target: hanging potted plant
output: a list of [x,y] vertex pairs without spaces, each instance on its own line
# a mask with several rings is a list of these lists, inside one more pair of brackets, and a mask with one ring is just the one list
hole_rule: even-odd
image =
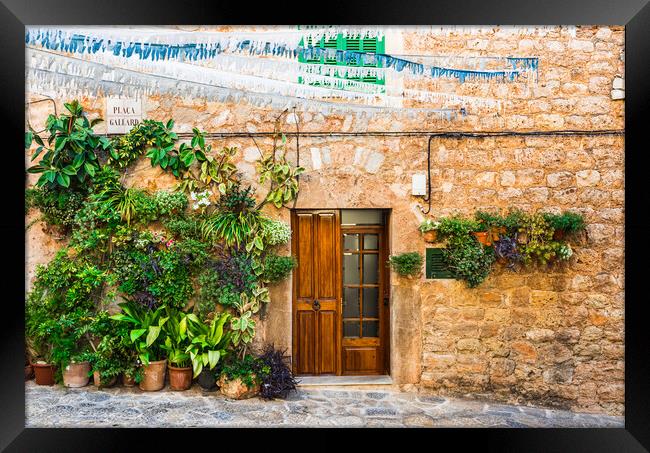
[[554,229],[553,240],[558,241],[562,240],[568,236],[573,236],[580,232],[585,230],[585,222],[584,217],[580,214],[568,211],[564,211],[563,213],[558,215],[556,214],[545,213],[544,218],[548,224]]
[[188,323],[187,314],[176,310],[169,309],[167,313],[168,320],[165,324],[164,329],[166,333],[165,343],[161,347],[167,352],[170,389],[180,391],[189,389],[192,383],[192,368],[189,354],[186,351],[190,342],[187,331]]
[[189,354],[193,372],[193,377],[198,379],[199,385],[205,390],[212,390],[216,385],[216,376],[214,370],[217,365],[222,358],[227,355],[227,350],[231,343],[232,331],[225,332],[226,323],[230,320],[231,316],[229,313],[224,312],[220,313],[216,313],[209,324],[202,323],[195,314],[187,314],[187,332],[190,343],[185,352]]
[[419,229],[422,234],[425,241],[429,243],[433,243],[437,241],[437,230],[439,223],[430,219],[426,219],[420,224]]
[[164,334],[161,336],[162,328],[169,318],[161,316],[165,307],[160,307],[155,310],[151,310],[132,301],[119,304],[123,312],[110,317],[113,319],[130,323],[133,328],[130,332],[131,342],[135,345],[141,367],[141,378],[139,384],[139,388],[144,391],[158,391],[164,387],[166,372],[167,361],[161,346],[164,342]]

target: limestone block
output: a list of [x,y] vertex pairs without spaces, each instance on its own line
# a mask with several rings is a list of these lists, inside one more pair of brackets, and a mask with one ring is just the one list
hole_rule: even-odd
[[569,49],[587,52],[592,52],[594,49],[594,43],[588,40],[572,40],[570,41],[569,42]]
[[534,342],[543,342],[551,340],[555,337],[555,332],[549,329],[532,329],[525,334],[528,339]]
[[477,339],[471,338],[459,339],[456,344],[456,348],[460,351],[479,351],[481,348],[481,342]]
[[579,187],[592,186],[597,185],[600,180],[600,173],[596,170],[584,170],[576,172],[576,182]]
[[516,341],[511,344],[512,351],[511,355],[517,362],[522,361],[520,362],[532,364],[536,362],[537,358],[537,350],[531,343],[523,341]]
[[568,362],[567,364],[563,364],[557,365],[545,370],[543,373],[544,382],[551,384],[570,384],[573,380],[574,366]]
[[549,187],[558,188],[564,188],[572,186],[574,183],[574,176],[571,172],[563,171],[559,172],[548,174],[546,178],[546,182]]

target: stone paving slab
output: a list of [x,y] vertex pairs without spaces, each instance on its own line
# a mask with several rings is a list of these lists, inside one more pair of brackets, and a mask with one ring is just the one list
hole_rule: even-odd
[[99,390],[93,386],[74,389],[60,386],[39,386],[29,380],[26,385],[26,427],[303,427],[610,427],[617,428],[624,427],[624,417],[589,414],[524,406],[517,406],[393,391],[300,388],[286,400],[267,401],[257,398],[239,401],[226,398],[218,392],[205,392],[196,385],[184,393],[165,390],[158,392],[143,392],[136,388],[117,387]]

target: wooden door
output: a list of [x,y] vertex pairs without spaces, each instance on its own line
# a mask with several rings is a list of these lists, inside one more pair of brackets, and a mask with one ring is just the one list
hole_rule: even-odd
[[338,210],[299,210],[292,213],[293,249],[298,262],[293,279],[293,366],[295,374],[306,375],[341,374],[340,349],[341,345],[340,306],[340,215]]
[[370,375],[386,373],[388,363],[386,359],[388,331],[388,295],[385,284],[387,280],[386,259],[387,240],[384,226],[342,226],[342,363],[342,375]]

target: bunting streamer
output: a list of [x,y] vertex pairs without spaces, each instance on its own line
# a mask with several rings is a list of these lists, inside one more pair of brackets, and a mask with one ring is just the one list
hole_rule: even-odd
[[[306,98],[317,91],[319,95],[324,91],[337,97],[344,92],[306,85],[294,84],[293,95],[268,93],[259,93],[247,90],[219,87],[200,82],[137,72],[120,68],[108,68],[98,64],[77,64],[73,61],[64,61],[65,57],[57,55],[38,56],[37,52],[33,52],[26,76],[29,91],[48,94],[55,97],[68,96],[70,92],[94,95],[101,93],[105,95],[137,97],[163,93],[182,97],[201,98],[219,102],[238,102],[245,100],[257,107],[267,107],[278,109],[297,107],[317,111],[324,114],[343,114],[350,113],[372,115],[383,112],[398,113],[414,118],[419,114],[429,115],[435,118],[450,121],[457,118],[459,109],[403,108],[398,108],[319,101]],[[353,96],[367,96],[361,93],[348,93]]]
[[173,80],[179,80],[260,93],[269,93],[278,95],[304,97],[309,99],[338,98],[350,101],[362,101],[368,105],[400,108],[404,99],[412,99],[430,103],[446,104],[450,102],[456,107],[473,108],[489,108],[500,107],[500,102],[491,99],[414,90],[399,91],[391,87],[387,94],[385,86],[357,81],[311,74],[303,74],[305,84],[295,83],[295,79],[285,71],[280,71],[276,74],[289,80],[270,79],[266,77],[246,75],[236,68],[234,72],[217,71],[210,68],[184,63],[178,63],[161,65],[150,61],[129,61],[124,69],[111,62],[118,57],[104,56],[101,61],[89,61],[41,50],[29,48],[27,52],[29,67],[59,73],[106,81],[115,81],[115,73],[120,69],[131,74],[145,73]]
[[513,69],[491,70],[474,70],[432,66],[389,55],[347,50],[327,49],[309,46],[303,48],[299,45],[304,33],[289,32],[277,33],[271,36],[255,33],[222,34],[214,33],[204,42],[183,42],[190,33],[179,32],[166,35],[167,39],[174,39],[174,43],[132,41],[128,39],[117,39],[113,34],[109,37],[82,35],[71,30],[51,29],[28,29],[26,33],[26,44],[36,45],[50,50],[73,53],[85,53],[110,52],[121,57],[157,60],[175,59],[192,61],[216,58],[220,53],[244,53],[295,59],[299,56],[309,59],[324,57],[346,65],[378,65],[400,72],[406,69],[415,75],[424,75],[435,78],[442,77],[456,78],[461,82],[468,80],[489,80],[493,79],[512,81],[522,72],[537,71],[537,58],[513,58],[508,61]]

